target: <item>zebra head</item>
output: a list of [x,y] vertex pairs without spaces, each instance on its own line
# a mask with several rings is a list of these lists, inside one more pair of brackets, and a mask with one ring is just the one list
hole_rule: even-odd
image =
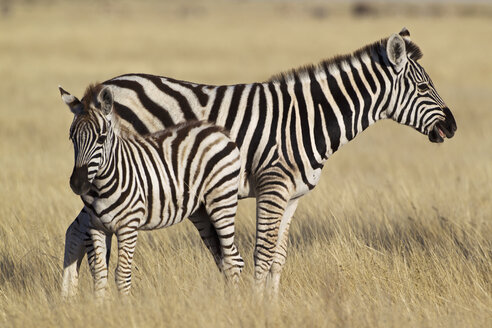
[[109,87],[105,87],[96,94],[94,89],[90,87],[81,102],[75,97],[59,87],[62,99],[68,106],[74,115],[74,119],[70,128],[70,139],[73,143],[75,156],[75,163],[72,174],[70,178],[70,185],[73,191],[78,195],[83,195],[88,193],[91,188],[91,185],[97,173],[105,164],[111,150],[111,141],[113,137],[110,119],[113,103],[113,97]]
[[437,92],[433,83],[429,76],[417,61],[423,56],[417,45],[410,40],[410,32],[405,28],[398,34],[394,34],[387,40],[386,47],[387,58],[396,76],[392,92],[394,96],[394,102],[387,112],[388,116],[399,123],[410,126],[427,136],[431,142],[439,143],[443,142],[445,137],[452,138],[457,128],[455,120],[451,112]]

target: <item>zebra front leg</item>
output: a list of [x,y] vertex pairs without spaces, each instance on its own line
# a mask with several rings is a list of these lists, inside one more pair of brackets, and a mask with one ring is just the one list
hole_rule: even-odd
[[97,298],[102,298],[106,296],[107,288],[108,269],[109,255],[110,251],[112,234],[108,234],[96,228],[90,227],[89,232],[92,242],[92,243],[87,249],[89,266],[94,280],[94,291]]
[[115,271],[115,279],[118,291],[123,295],[128,295],[131,287],[131,280],[132,262],[135,250],[138,233],[135,227],[130,227],[128,226],[121,229],[117,232],[118,250],[118,262],[117,267]]
[[277,298],[279,289],[280,278],[282,269],[285,263],[287,254],[288,234],[291,221],[297,207],[299,198],[289,202],[282,218],[279,229],[277,244],[274,255],[272,266],[271,266],[269,275],[267,277],[266,286],[268,294],[273,298]]
[[266,184],[258,188],[256,206],[256,243],[254,253],[254,262],[255,266],[254,271],[255,289],[257,296],[261,299],[265,290],[266,279],[272,265],[277,244],[280,225],[286,207],[288,202],[288,190],[285,184],[273,183],[275,184]]
[[204,207],[202,207],[189,218],[190,220],[198,231],[202,240],[212,255],[217,266],[221,269],[220,264],[222,257],[220,242],[216,231]]
[[61,291],[62,297],[66,298],[74,296],[77,292],[78,281],[80,265],[86,253],[86,244],[91,242],[88,233],[90,218],[84,208],[79,214],[66,231],[64,259],[63,270],[62,287]]

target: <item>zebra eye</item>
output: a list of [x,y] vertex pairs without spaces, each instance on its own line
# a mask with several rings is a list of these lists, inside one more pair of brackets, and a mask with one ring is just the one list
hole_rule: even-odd
[[428,91],[429,89],[429,85],[426,83],[419,83],[417,86],[419,91],[422,92]]
[[99,144],[103,144],[106,139],[106,135],[102,135],[98,137],[97,142]]

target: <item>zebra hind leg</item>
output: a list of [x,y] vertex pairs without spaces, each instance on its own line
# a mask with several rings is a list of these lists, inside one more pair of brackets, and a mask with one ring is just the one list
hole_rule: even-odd
[[86,245],[90,240],[90,236],[88,235],[89,215],[83,210],[82,210],[66,231],[64,259],[63,270],[62,287],[61,291],[62,297],[67,298],[73,297],[77,292],[80,265],[86,253]]
[[204,207],[201,207],[198,211],[193,214],[189,219],[193,223],[205,245],[212,255],[217,266],[221,269],[220,265],[222,257],[220,242],[219,238],[215,229]]
[[[219,265],[219,267],[226,277],[226,280],[236,287],[239,280],[240,274],[244,266],[244,262],[234,242],[235,228],[234,222],[236,214],[238,201],[237,194],[237,188],[235,193],[229,193],[227,191],[217,189],[216,192],[211,193],[207,198],[205,207],[211,223],[215,229],[219,242],[222,256]],[[231,195],[225,198],[224,195]],[[233,185],[235,189],[238,185]]]

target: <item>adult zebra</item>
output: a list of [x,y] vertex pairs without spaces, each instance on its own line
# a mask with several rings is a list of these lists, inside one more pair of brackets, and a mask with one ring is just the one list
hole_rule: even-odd
[[85,94],[83,104],[60,87],[61,96],[75,116],[70,129],[70,138],[74,143],[75,163],[70,182],[72,190],[81,197],[85,205],[84,210],[91,218],[88,231],[92,241],[88,248],[88,257],[95,283],[96,295],[104,296],[107,283],[107,273],[112,234],[116,235],[118,243],[118,263],[115,274],[118,291],[128,294],[131,284],[131,265],[139,230],[153,230],[179,223],[187,217],[206,228],[213,225],[213,231],[207,231],[206,245],[216,254],[216,263],[228,279],[237,282],[244,263],[234,243],[234,220],[237,210],[240,157],[236,145],[224,132],[222,127],[199,121],[188,122],[145,136],[133,133],[116,133],[113,123],[113,98],[109,87],[90,87]]
[[[268,280],[269,290],[277,293],[282,267],[285,263],[288,229],[300,197],[315,187],[320,177],[322,167],[331,154],[378,120],[390,118],[402,124],[410,126],[428,137],[431,142],[440,142],[455,135],[456,123],[451,112],[436,91],[434,85],[418,61],[422,56],[421,50],[410,38],[410,32],[404,28],[401,32],[366,46],[350,55],[339,56],[315,65],[277,75],[267,82],[226,86],[201,85],[162,77],[140,74],[130,74],[117,77],[103,83],[111,88],[114,94],[118,125],[145,134],[179,122],[198,118],[208,120],[229,130],[232,139],[236,141],[241,153],[241,176],[239,197],[257,197],[256,245],[254,253],[255,267],[254,273],[257,289],[262,292]],[[71,293],[77,281],[79,264],[84,255],[87,217],[82,211],[67,231],[64,266],[64,294]]]

